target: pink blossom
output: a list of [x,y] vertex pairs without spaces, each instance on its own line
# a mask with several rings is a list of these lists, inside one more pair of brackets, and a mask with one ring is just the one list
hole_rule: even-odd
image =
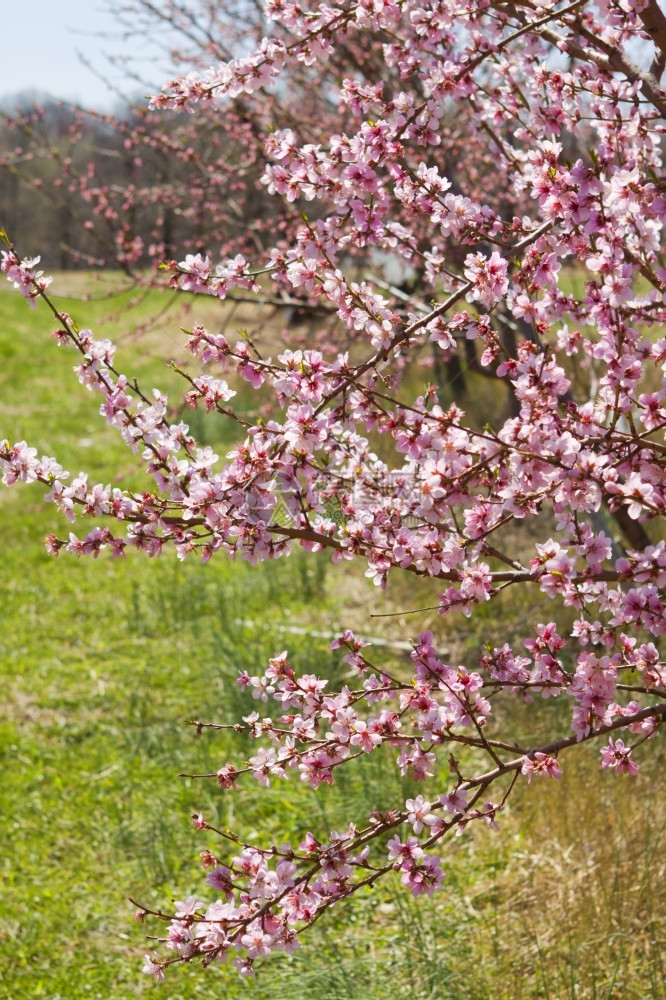
[[423,795],[419,795],[414,799],[408,799],[405,804],[408,814],[407,819],[412,825],[415,834],[420,834],[425,827],[431,827],[437,824],[438,818],[431,811],[431,803],[424,799]]
[[464,275],[473,286],[467,297],[470,301],[479,300],[484,306],[491,307],[502,298],[508,289],[507,268],[507,262],[497,252],[493,252],[488,260],[481,254],[471,255],[466,256]]
[[521,773],[527,775],[528,784],[535,775],[559,779],[562,773],[556,758],[550,756],[537,750],[532,756],[524,757],[521,769]]
[[142,970],[145,974],[153,976],[158,982],[164,981],[164,969],[163,964],[157,963],[148,955],[145,955],[144,964]]
[[440,857],[425,855],[419,863],[410,867],[403,871],[401,878],[402,883],[411,891],[414,898],[423,895],[431,895],[442,887],[445,877],[444,873],[440,866]]
[[631,747],[625,747],[624,743],[621,739],[613,740],[611,737],[607,746],[601,749],[602,767],[615,769],[617,773],[627,773],[635,776],[638,772],[638,766],[631,758]]
[[194,913],[205,905],[193,896],[189,896],[183,901],[174,901],[174,910],[176,917],[186,917],[194,915]]

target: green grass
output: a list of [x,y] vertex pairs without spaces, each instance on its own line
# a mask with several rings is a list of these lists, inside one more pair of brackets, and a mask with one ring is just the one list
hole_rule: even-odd
[[[658,785],[663,759],[656,745],[637,783],[600,774],[594,752],[579,754],[557,786],[521,788],[498,836],[484,829],[446,846],[447,888],[434,899],[414,901],[391,883],[317,924],[293,961],[272,960],[254,983],[241,982],[231,970],[181,967],[160,987],[140,974],[142,954],[154,948],[144,937],[161,929],[133,923],[129,895],[153,906],[204,888],[197,857],[203,848],[220,849],[210,835],[196,834],[188,819],[195,810],[257,842],[297,838],[309,827],[322,834],[348,818],[400,801],[409,792],[389,758],[372,761],[319,794],[290,781],[265,791],[247,783],[235,794],[221,793],[210,783],[178,778],[177,773],[215,770],[226,758],[244,759],[248,745],[218,734],[196,739],[188,719],[232,721],[255,705],[233,683],[238,669],[256,670],[284,646],[298,668],[336,675],[340,668],[323,639],[279,632],[289,622],[323,631],[353,619],[366,633],[377,634],[381,622],[365,614],[428,603],[428,585],[395,590],[388,598],[354,588],[350,602],[349,571],[303,554],[257,568],[215,560],[210,565],[130,555],[126,562],[47,557],[40,539],[68,528],[42,498],[42,486],[0,490],[2,622],[0,633],[0,844],[0,1000],[73,1000],[139,997],[324,1000],[537,1000],[654,1000],[664,996],[666,812]],[[52,324],[42,307],[32,313],[16,293],[0,291],[0,438],[25,439],[74,471],[85,467],[94,479],[140,483],[139,464],[97,415],[98,399],[77,385],[70,371],[77,358],[43,336]],[[177,320],[162,316],[159,330],[126,342],[118,366],[172,392],[181,382],[162,362],[181,353]],[[508,593],[501,612],[484,606],[472,619],[453,618],[446,637],[456,655],[473,658],[484,643],[504,637],[506,621],[524,616],[519,595]],[[230,427],[189,413],[187,417],[221,451],[233,440]],[[65,302],[80,325],[93,324],[110,307]],[[123,316],[127,327],[162,307],[155,295]],[[406,620],[405,634],[442,621],[425,616]],[[554,605],[540,597],[544,621]],[[514,725],[534,724],[529,712]]]
[[[203,888],[197,853],[204,847],[220,848],[193,831],[188,818],[201,808],[217,824],[238,828],[248,839],[299,837],[311,825],[321,834],[355,810],[361,817],[388,792],[405,796],[393,766],[386,763],[341,780],[326,800],[296,783],[263,792],[249,784],[236,795],[221,795],[213,784],[175,777],[179,771],[211,771],[233,754],[242,759],[248,747],[219,736],[196,740],[189,719],[235,720],[256,704],[239,694],[234,681],[239,669],[257,670],[285,644],[301,669],[339,670],[324,640],[274,633],[272,626],[307,622],[320,631],[343,619],[343,608],[334,586],[327,586],[328,563],[297,553],[292,559],[257,568],[217,561],[206,567],[165,556],[152,562],[134,553],[124,562],[47,557],[40,540],[46,533],[67,529],[53,508],[42,503],[44,488],[36,484],[0,492],[3,600],[0,671],[4,692],[1,726],[0,837],[5,845],[0,887],[0,997],[66,998],[138,996],[158,989],[140,973],[141,955],[152,947],[132,918],[131,894],[148,905],[168,905],[170,898]],[[18,296],[2,291],[0,436],[27,440],[77,473],[83,464],[94,479],[108,480],[121,468],[125,480],[139,476],[137,463],[97,415],[98,400],[77,385],[70,371],[77,356],[50,343],[42,331],[52,325],[43,308],[31,313]],[[372,900],[317,932],[310,958],[292,963],[275,962],[252,991],[259,996],[291,991],[297,982],[317,996],[374,996],[382,965],[377,944],[395,933],[392,922],[359,942],[346,933],[348,919],[361,920]],[[236,975],[183,968],[171,974],[168,996],[218,996],[222,977],[225,996],[245,996],[249,988]],[[153,336],[150,354],[139,341],[125,356],[134,374],[172,390],[181,382],[152,355],[173,353],[171,330],[165,347]],[[96,306],[62,303],[80,325],[93,322]],[[226,434],[207,426],[205,432],[224,446]]]

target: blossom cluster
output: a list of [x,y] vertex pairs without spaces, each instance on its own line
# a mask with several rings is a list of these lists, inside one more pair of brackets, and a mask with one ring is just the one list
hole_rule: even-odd
[[[160,979],[167,965],[201,956],[206,964],[233,956],[241,974],[250,974],[256,959],[298,947],[300,934],[331,906],[394,872],[415,896],[445,887],[444,838],[478,821],[493,826],[516,782],[560,777],[560,758],[582,742],[597,741],[603,768],[635,776],[637,749],[657,734],[666,716],[666,664],[660,642],[666,630],[666,547],[658,527],[666,512],[666,373],[663,166],[661,144],[666,103],[657,80],[631,60],[632,41],[643,37],[656,2],[518,6],[358,0],[340,8],[272,2],[266,8],[276,33],[243,58],[177,79],[154,101],[156,107],[187,108],[244,97],[249,103],[296,67],[343,59],[375,31],[382,39],[367,80],[346,77],[336,85],[340,111],[335,131],[282,126],[265,133],[263,184],[292,220],[272,247],[222,259],[196,251],[168,264],[173,288],[223,299],[240,289],[250,297],[327,311],[334,327],[315,344],[260,348],[195,323],[186,345],[204,374],[187,375],[186,404],[237,422],[240,439],[223,458],[198,444],[186,423],[173,419],[161,391],[146,392],[116,368],[114,346],[56,311],[59,343],[78,350],[77,379],[100,397],[100,413],[144,463],[152,488],[137,494],[71,475],[23,441],[0,443],[4,484],[41,482],[75,531],[47,540],[50,552],[123,556],[133,547],[157,557],[166,547],[206,561],[221,554],[255,563],[288,554],[293,546],[329,552],[334,562],[360,562],[369,580],[383,588],[398,571],[438,581],[440,616],[471,615],[510,588],[541,592],[554,602],[553,620],[526,623],[521,641],[481,650],[466,665],[446,662],[431,630],[411,643],[411,670],[391,670],[368,659],[366,642],[347,630],[337,639],[354,682],[333,691],[324,677],[298,674],[282,652],[261,673],[240,675],[239,685],[273,714],[248,713],[235,727],[260,744],[244,764],[224,763],[210,776],[226,794],[248,776],[263,786],[292,777],[322,792],[355,759],[388,752],[400,774],[423,784],[424,792],[323,838],[310,831],[300,844],[260,849],[219,831],[225,857],[207,856],[208,887],[222,895],[210,904],[191,897],[168,912],[140,909],[168,922],[166,959],[147,958],[145,970]],[[508,412],[482,426],[437,385],[414,391],[413,373],[426,357],[438,373],[460,349],[470,368],[509,401]],[[529,742],[504,733],[495,702],[508,695],[527,703],[557,699],[569,708],[553,714],[555,730]],[[480,179],[469,164],[457,176],[449,160],[452,111],[471,122],[470,141],[495,168]],[[10,247],[1,268],[32,305],[45,292],[48,280]],[[421,283],[412,295],[370,271],[373,251],[415,266]],[[264,400],[261,420],[234,411],[231,401],[242,386]],[[655,56],[666,57],[666,39],[655,31]],[[312,218],[288,207],[313,203]],[[215,831],[199,814],[196,827]]]

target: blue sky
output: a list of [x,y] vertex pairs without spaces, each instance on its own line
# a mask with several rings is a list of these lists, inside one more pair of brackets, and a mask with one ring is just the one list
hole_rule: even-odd
[[[109,66],[104,53],[128,51],[138,59],[142,46],[138,40],[128,42],[121,38],[121,31],[102,0],[23,0],[22,4],[4,1],[8,7],[3,13],[0,31],[0,102],[6,104],[8,98],[26,91],[35,91],[106,110],[111,109],[117,99],[82,61],[77,53],[83,53],[94,68],[134,95],[148,93],[146,89],[134,83],[128,87],[121,74]],[[145,73],[159,86],[170,73],[153,66]]]

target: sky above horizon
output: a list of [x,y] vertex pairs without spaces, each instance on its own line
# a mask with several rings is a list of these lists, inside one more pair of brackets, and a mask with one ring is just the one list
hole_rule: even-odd
[[[145,51],[145,42],[139,38],[125,40],[121,29],[103,0],[29,0],[24,7],[12,3],[4,13],[0,35],[0,104],[5,106],[18,96],[30,93],[51,96],[102,110],[111,110],[120,99],[99,76],[104,76],[128,95],[142,96],[150,91],[138,83],[128,82],[120,71],[110,65],[106,56],[110,53],[127,53],[135,59],[137,67],[141,66],[141,56]],[[154,81],[157,89],[170,72],[153,65],[142,67],[143,76]]]

